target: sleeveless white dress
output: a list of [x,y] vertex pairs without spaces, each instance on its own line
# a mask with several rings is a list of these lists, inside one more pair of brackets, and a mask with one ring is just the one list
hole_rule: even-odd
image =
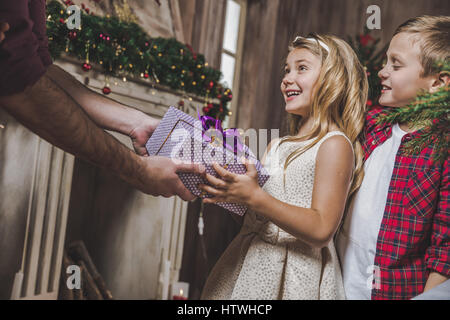
[[[243,226],[240,232],[233,240],[212,270],[203,289],[201,299],[211,300],[216,299],[222,300],[247,299],[251,300],[300,299],[345,299],[344,290],[340,267],[333,240],[325,247],[321,249],[313,247],[294,237],[263,217],[250,210],[245,215]],[[343,132],[333,131],[328,133],[314,146],[299,156],[287,167],[285,179],[285,189],[283,185],[283,173],[284,163],[288,155],[298,148],[313,141],[313,139],[299,142],[285,142],[278,147],[279,141],[274,145],[266,156],[265,167],[269,169],[277,166],[282,169],[272,172],[263,189],[274,197],[284,202],[301,207],[310,208],[314,181],[316,156],[320,145],[328,138],[335,135],[342,135],[350,142]]]

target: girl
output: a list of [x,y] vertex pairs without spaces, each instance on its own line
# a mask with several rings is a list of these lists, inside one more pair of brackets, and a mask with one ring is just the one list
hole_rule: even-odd
[[262,161],[265,166],[282,168],[272,173],[263,188],[259,188],[255,166],[246,160],[247,174],[243,175],[234,174],[214,163],[214,167],[221,179],[207,175],[208,185],[199,185],[201,189],[213,195],[211,199],[204,199],[204,203],[227,202],[245,204],[249,209],[245,216],[242,229],[213,268],[202,293],[202,299],[345,299],[339,263],[332,239],[342,218],[347,199],[355,192],[362,180],[363,151],[358,139],[363,127],[368,85],[366,74],[356,55],[348,44],[334,36],[311,35],[307,38],[297,37],[290,48],[285,67],[285,74],[281,84],[281,90],[286,103],[285,109],[290,115],[290,135],[270,142]]

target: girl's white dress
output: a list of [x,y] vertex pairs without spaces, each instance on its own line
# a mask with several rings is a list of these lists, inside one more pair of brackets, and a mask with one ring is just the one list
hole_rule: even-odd
[[[325,247],[321,249],[312,247],[291,235],[261,216],[250,210],[246,214],[241,230],[218,261],[208,278],[202,293],[202,299],[220,299],[224,300],[243,299],[345,299],[340,267],[333,240]],[[265,167],[269,169],[277,167],[281,169],[271,173],[270,177],[262,188],[267,192],[279,200],[294,205],[310,209],[314,182],[316,156],[320,145],[328,138],[335,135],[341,135],[348,139],[341,131],[333,131],[328,133],[313,147],[299,156],[287,167],[285,181],[285,190],[283,186],[283,173],[284,163],[288,155],[298,148],[307,143],[311,143],[313,139],[300,142],[285,142],[277,149],[278,141],[271,149],[266,158]]]

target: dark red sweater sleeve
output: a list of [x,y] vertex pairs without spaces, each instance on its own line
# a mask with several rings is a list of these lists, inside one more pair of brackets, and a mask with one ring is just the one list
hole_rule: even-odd
[[45,73],[47,68],[52,62],[48,49],[48,41],[46,35],[46,23],[45,0],[0,0],[0,22],[7,22],[10,26],[10,30],[5,34],[5,39],[0,45],[0,96],[10,95],[21,92],[28,86],[33,85]]

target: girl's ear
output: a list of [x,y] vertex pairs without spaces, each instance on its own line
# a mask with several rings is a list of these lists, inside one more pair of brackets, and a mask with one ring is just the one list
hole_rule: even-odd
[[448,86],[450,83],[450,73],[447,71],[441,71],[435,79],[430,89],[430,92],[433,93],[438,91],[441,87]]

